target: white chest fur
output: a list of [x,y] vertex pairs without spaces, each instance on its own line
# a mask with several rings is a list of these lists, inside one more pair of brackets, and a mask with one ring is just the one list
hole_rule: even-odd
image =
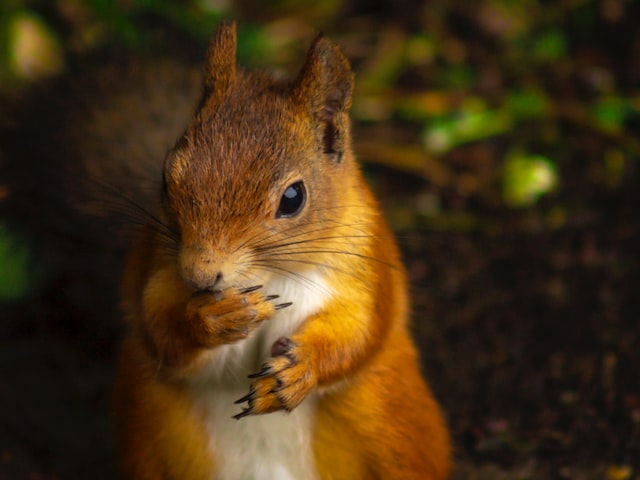
[[205,417],[210,436],[210,440],[219,469],[216,479],[233,480],[249,479],[263,480],[315,479],[315,470],[311,448],[311,432],[313,427],[315,407],[315,395],[310,395],[291,413],[274,413],[235,420],[231,417],[242,409],[232,402],[248,393],[250,382],[246,375],[256,372],[268,357],[272,344],[281,336],[290,336],[306,318],[321,308],[330,295],[325,283],[319,275],[313,275],[305,279],[278,279],[265,286],[265,294],[278,294],[283,302],[292,301],[293,305],[281,311],[274,317],[266,321],[243,342],[222,347],[213,352],[208,365],[201,374],[193,390],[197,410]]

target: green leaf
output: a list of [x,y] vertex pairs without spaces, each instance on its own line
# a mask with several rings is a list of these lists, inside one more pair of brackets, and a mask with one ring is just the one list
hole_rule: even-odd
[[567,51],[567,43],[565,35],[561,30],[552,30],[545,32],[536,39],[535,40],[532,49],[532,56],[538,60],[545,61],[556,60],[566,55]]
[[443,117],[431,123],[424,131],[423,138],[425,148],[431,152],[440,154],[462,144],[485,139],[505,132],[511,129],[514,120],[506,109],[487,109],[484,103],[480,99],[471,97],[467,100],[460,111],[454,114]]
[[618,97],[606,97],[594,104],[591,109],[591,114],[600,127],[608,131],[617,132],[622,128],[625,118],[630,111],[630,108],[624,100]]
[[538,155],[528,155],[516,152],[508,156],[504,163],[502,175],[503,181],[503,197],[506,204],[512,207],[522,207],[529,206],[536,202],[539,197],[553,190],[558,182],[558,176],[557,169],[553,161],[546,157]]
[[528,89],[511,92],[508,96],[504,108],[508,109],[515,118],[529,118],[544,115],[549,109],[549,100],[545,94],[537,90]]
[[15,238],[12,237],[4,226],[0,225],[0,300],[16,300],[25,296],[28,292],[30,288],[29,279],[29,261],[30,257],[28,249],[18,244]]
[[7,47],[8,67],[14,76],[34,80],[53,75],[62,71],[64,64],[63,51],[60,41],[46,23],[37,15],[28,11],[15,11],[7,23]]

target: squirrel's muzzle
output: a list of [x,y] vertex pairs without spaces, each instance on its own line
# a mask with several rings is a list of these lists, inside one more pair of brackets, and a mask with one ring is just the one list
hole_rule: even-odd
[[227,279],[229,275],[225,270],[225,262],[220,260],[224,257],[202,247],[189,247],[183,249],[180,255],[179,261],[181,274],[185,282],[196,291],[207,291],[222,290],[227,287]]

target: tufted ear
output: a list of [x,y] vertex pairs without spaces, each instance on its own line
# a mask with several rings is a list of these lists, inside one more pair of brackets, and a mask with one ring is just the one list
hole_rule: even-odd
[[206,56],[206,61],[204,69],[204,76],[205,98],[212,95],[218,96],[225,92],[234,81],[236,73],[236,23],[233,21],[223,21],[219,25],[209,45]]
[[305,63],[297,79],[294,89],[295,98],[318,122],[318,126],[323,129],[322,133],[323,149],[325,153],[332,154],[339,153],[339,160],[344,146],[342,140],[346,132],[341,132],[341,127],[346,129],[347,123],[346,115],[351,105],[354,80],[350,65],[338,46],[326,39],[321,34],[316,37],[309,49]]

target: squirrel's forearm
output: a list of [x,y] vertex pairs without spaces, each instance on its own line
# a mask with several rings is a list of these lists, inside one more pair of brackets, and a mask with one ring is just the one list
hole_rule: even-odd
[[368,315],[365,309],[348,309],[339,305],[340,300],[333,300],[329,308],[308,319],[299,331],[292,336],[291,340],[309,352],[311,365],[314,370],[318,387],[328,386],[335,382],[347,377],[357,371],[379,348],[388,332],[377,320]]
[[167,267],[151,273],[141,286],[141,290],[137,294],[137,315],[129,320],[133,323],[133,331],[140,335],[144,341],[146,352],[152,361],[157,362],[157,367],[170,372],[179,372],[193,364],[203,349],[199,347],[190,331],[185,317],[186,307],[190,294],[179,278],[176,271]]

